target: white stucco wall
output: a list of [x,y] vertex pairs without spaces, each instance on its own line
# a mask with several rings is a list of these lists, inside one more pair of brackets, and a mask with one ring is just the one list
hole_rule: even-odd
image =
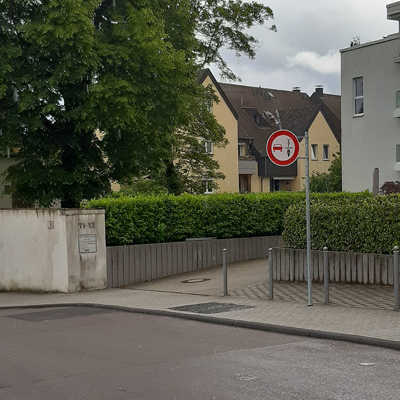
[[[367,189],[372,191],[372,176],[374,168],[380,168],[380,187],[384,182],[400,180],[400,173],[394,170],[396,150],[396,144],[400,144],[400,118],[393,118],[393,112],[395,108],[395,92],[400,89],[400,64],[393,61],[400,55],[400,33],[389,37],[382,41],[375,42],[348,49],[342,50],[342,150],[343,172],[343,190],[356,192]],[[353,77],[364,77],[364,117],[353,117]]]
[[[106,257],[104,211],[100,210],[20,209],[13,210],[0,210],[0,290],[20,290],[74,292],[83,289],[98,289],[106,287]],[[81,253],[79,247],[83,234],[95,241],[91,250],[96,251],[91,253]]]

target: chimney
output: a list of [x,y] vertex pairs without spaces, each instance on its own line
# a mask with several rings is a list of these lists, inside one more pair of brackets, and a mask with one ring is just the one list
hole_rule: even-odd
[[293,87],[292,91],[298,93],[302,92],[301,91],[301,88],[296,86],[297,87]]
[[324,88],[323,85],[317,85],[315,88],[315,92],[318,97],[319,97],[323,96],[324,92]]

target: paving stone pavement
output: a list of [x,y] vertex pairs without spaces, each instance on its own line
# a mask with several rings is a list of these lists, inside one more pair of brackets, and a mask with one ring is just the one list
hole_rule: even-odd
[[[393,288],[388,286],[363,285],[351,284],[330,284],[330,303],[336,305],[351,307],[378,309],[387,309],[392,310],[394,302],[393,292]],[[274,299],[282,301],[295,302],[304,304],[307,300],[307,284],[304,282],[274,282]],[[268,282],[253,284],[243,288],[232,289],[229,293],[233,296],[244,297],[251,300],[264,300],[268,299]],[[313,302],[322,304],[324,300],[323,285],[318,283],[313,283]]]

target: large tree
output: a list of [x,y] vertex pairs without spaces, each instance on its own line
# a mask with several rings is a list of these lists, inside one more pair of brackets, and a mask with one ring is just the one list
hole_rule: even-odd
[[[36,201],[46,206],[54,199],[61,199],[64,206],[77,206],[82,199],[102,195],[110,190],[110,181],[123,181],[129,177],[168,171],[175,156],[196,138],[208,136],[218,144],[225,143],[214,117],[205,114],[204,108],[212,95],[195,81],[199,70],[205,64],[216,63],[226,76],[234,77],[219,53],[223,46],[254,57],[255,38],[243,33],[244,29],[272,17],[272,10],[257,3],[238,0],[79,0],[12,0],[0,2],[0,146],[18,149],[18,162],[7,171],[13,194],[24,203],[31,204]],[[217,166],[207,161],[196,165],[214,174]],[[185,176],[185,168],[173,167],[175,173]]]

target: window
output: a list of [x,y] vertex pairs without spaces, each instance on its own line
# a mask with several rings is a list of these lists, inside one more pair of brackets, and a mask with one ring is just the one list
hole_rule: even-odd
[[396,163],[400,163],[400,144],[397,144],[396,147]]
[[329,145],[324,144],[323,147],[323,160],[329,160]]
[[213,110],[213,101],[210,99],[208,99],[207,102],[207,109],[209,113],[210,111],[210,114]]
[[245,143],[239,143],[238,146],[238,151],[239,157],[243,157],[247,155],[247,147]]
[[202,181],[203,185],[203,193],[205,194],[209,194],[214,192],[213,183],[214,182],[210,179],[205,179]]
[[360,115],[364,114],[364,102],[363,77],[353,78],[353,82],[354,104],[354,115]]
[[311,160],[317,160],[318,158],[318,145],[316,144],[312,144],[311,147]]
[[204,142],[205,148],[205,152],[208,154],[213,154],[213,143],[210,141],[206,141]]
[[240,193],[250,193],[251,191],[251,175],[245,174],[240,174],[239,177],[239,189]]

